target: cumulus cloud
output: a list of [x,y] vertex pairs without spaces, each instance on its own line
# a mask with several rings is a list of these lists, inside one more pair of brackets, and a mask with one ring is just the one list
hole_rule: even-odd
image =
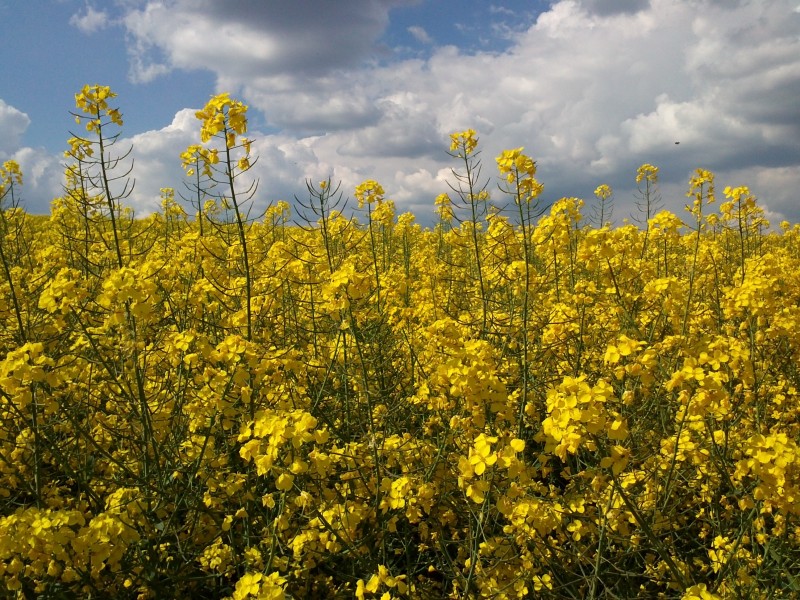
[[366,159],[375,156],[390,158],[402,157],[417,158],[424,156],[431,157],[434,153],[441,152],[441,139],[437,132],[438,126],[434,109],[425,100],[415,93],[407,91],[386,96],[378,100],[376,104],[381,116],[376,123],[353,132],[340,147],[339,152],[346,156],[360,157]]
[[69,24],[75,27],[84,33],[89,34],[102,29],[108,26],[110,21],[108,13],[102,10],[97,10],[91,6],[87,5],[83,13],[76,13],[69,19]]
[[356,130],[374,125],[381,118],[381,112],[376,103],[376,93],[374,83],[355,74],[342,73],[335,76],[325,76],[307,80],[301,84],[290,77],[257,78],[249,81],[238,80],[225,76],[220,77],[219,89],[242,89],[244,95],[255,107],[264,111],[269,122],[282,129],[292,131],[299,135],[305,135],[346,130]]
[[649,8],[649,0],[582,0],[582,4],[589,12],[604,16],[635,13]]
[[134,162],[131,178],[136,182],[130,197],[126,200],[126,204],[131,205],[138,214],[147,214],[159,209],[162,187],[173,187],[177,193],[187,193],[186,188],[182,184],[187,178],[181,167],[179,156],[188,146],[199,142],[199,131],[198,122],[194,116],[195,110],[187,108],[179,111],[169,125],[159,130],[152,130],[119,140],[118,145],[122,152],[131,149],[130,159]]
[[0,139],[0,156],[12,153],[19,148],[24,133],[30,124],[30,119],[27,114],[8,104],[4,100],[0,99],[0,130],[4,131]]
[[262,111],[274,133],[261,136],[262,164],[274,164],[266,182],[280,193],[306,176],[321,179],[333,174],[350,187],[366,177],[378,178],[402,207],[428,205],[445,187],[451,161],[446,153],[449,132],[473,126],[480,133],[487,173],[493,170],[493,159],[502,148],[522,146],[537,159],[547,201],[569,194],[590,198],[599,182],[616,187],[619,206],[631,201],[636,168],[646,161],[660,166],[666,205],[681,210],[686,181],[696,166],[718,171],[722,179],[740,172],[753,178],[753,191],[777,214],[800,219],[782,185],[800,179],[800,112],[795,101],[800,93],[800,18],[794,0],[778,0],[768,3],[654,0],[564,0],[555,2],[526,30],[512,33],[507,51],[463,51],[451,46],[432,48],[428,59],[400,60],[380,52],[380,37],[398,0],[355,0],[343,4],[306,0],[278,8],[253,0],[229,5],[208,1],[147,2],[125,18],[136,67],[146,78],[175,68],[212,70],[218,78],[218,88],[240,93],[251,106]]
[[20,195],[23,207],[29,212],[35,214],[45,214],[49,212],[52,200],[63,193],[63,171],[61,159],[41,149],[22,147],[12,154],[10,158],[18,163],[23,173],[23,184]]
[[415,2],[411,0],[350,0],[346,2],[331,2],[327,0],[296,0],[290,4],[247,0],[231,3],[223,3],[211,0],[173,0],[166,2],[149,2],[141,9],[129,12],[123,22],[138,46],[133,50],[141,69],[146,72],[153,60],[146,55],[149,48],[158,47],[163,53],[163,60],[157,67],[194,69],[207,68],[240,79],[286,74],[320,74],[336,68],[347,68],[357,66],[374,52],[376,42],[387,26],[390,8]]
[[19,191],[23,206],[31,213],[48,213],[51,199],[60,193],[62,172],[59,158],[42,149],[38,149],[22,146],[24,134],[31,122],[28,115],[0,99],[0,129],[3,133],[0,137],[0,162],[11,160],[18,162],[23,173],[23,186]]
[[433,40],[426,30],[420,26],[412,26],[407,29],[410,34],[419,42],[423,44],[429,44],[433,43]]

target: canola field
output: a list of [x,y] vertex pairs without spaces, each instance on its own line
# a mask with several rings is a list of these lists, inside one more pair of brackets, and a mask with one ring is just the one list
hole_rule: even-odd
[[[332,181],[308,182],[308,196],[293,210],[281,202],[257,216],[248,211],[259,193],[247,177],[255,161],[247,133],[247,106],[223,93],[198,112],[198,140],[181,156],[189,182],[182,194],[165,188],[163,211],[139,220],[124,206],[134,174],[118,139],[123,117],[109,88],[89,85],[76,95],[75,117],[83,134],[69,139],[64,195],[54,200],[49,217],[25,214],[23,175],[14,161],[4,163],[0,177],[0,596],[11,598],[441,599],[446,598],[678,598],[688,600],[800,598],[800,226],[770,226],[746,186],[716,191],[713,173],[699,169],[688,183],[688,210],[681,216],[658,210],[658,168],[645,164],[638,171],[640,223],[612,227],[605,222],[613,197],[605,185],[590,202],[568,197],[544,207],[534,161],[517,148],[484,160],[474,130],[452,134],[453,175],[450,189],[435,200],[439,224],[425,230],[396,208],[377,181],[344,191]],[[354,195],[355,217],[344,207],[348,194]]]

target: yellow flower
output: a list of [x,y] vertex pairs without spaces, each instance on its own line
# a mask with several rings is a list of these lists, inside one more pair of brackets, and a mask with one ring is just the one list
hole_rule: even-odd
[[638,168],[636,178],[636,182],[639,183],[645,181],[650,184],[657,183],[659,168],[650,164],[643,164]]
[[[89,117],[86,124],[86,129],[91,132],[97,131],[101,125],[103,115],[106,114],[113,123],[120,126],[123,124],[121,114],[118,109],[108,107],[108,99],[116,97],[116,93],[112,92],[109,86],[91,85],[85,85],[81,91],[75,95],[75,103],[77,108],[82,112]],[[80,123],[81,117],[76,115],[76,121]]]
[[599,464],[603,468],[611,468],[615,476],[618,476],[625,468],[629,462],[630,454],[630,450],[618,445],[616,445],[611,448],[611,455],[602,459]]
[[522,153],[524,148],[520,147],[512,150],[504,150],[496,159],[500,174],[506,176],[506,180],[511,187],[507,192],[514,195],[515,202],[521,202],[530,203],[542,193],[544,187],[535,179],[536,169],[536,163],[528,156]]
[[708,590],[706,584],[700,584],[689,587],[684,593],[681,600],[722,600],[722,597],[709,591]]
[[487,436],[481,433],[475,440],[473,448],[470,450],[469,461],[475,474],[481,476],[485,471],[487,466],[494,465],[497,460],[497,456],[493,454],[491,445],[497,442],[498,438],[494,436]]
[[698,168],[690,179],[689,186],[689,190],[686,195],[695,198],[694,205],[689,209],[695,216],[699,216],[701,209],[703,199],[706,199],[709,204],[714,202],[715,198],[714,175],[711,171],[702,168]]
[[442,193],[435,198],[435,211],[437,215],[442,221],[449,222],[454,218],[454,212],[452,206],[452,202],[448,194]]
[[519,453],[524,451],[525,447],[525,442],[522,440],[514,438],[509,443],[514,452]]
[[613,194],[611,187],[605,184],[604,184],[597,187],[594,192],[595,196],[602,201],[606,200]]
[[282,473],[276,480],[276,486],[278,490],[284,491],[288,491],[292,489],[294,481],[294,475],[287,473]]
[[202,121],[201,134],[201,142],[206,143],[219,134],[223,134],[227,148],[233,148],[237,142],[237,136],[247,132],[247,119],[246,115],[248,107],[240,101],[231,98],[229,93],[223,93],[212,97],[203,109],[195,113],[198,120]]
[[456,155],[463,158],[474,153],[478,143],[475,130],[471,128],[460,132],[456,132],[450,135],[451,140],[450,151],[456,153]]
[[376,180],[366,180],[358,185],[355,190],[355,195],[358,202],[358,207],[362,209],[365,204],[370,204],[383,201],[384,193],[383,187]]
[[489,482],[483,480],[479,480],[466,486],[466,494],[469,499],[478,504],[485,502],[485,496],[488,491],[490,486]]
[[234,600],[242,600],[251,596],[256,597],[260,589],[263,576],[261,573],[247,573],[241,577],[237,583],[233,595]]
[[13,160],[8,160],[3,163],[2,168],[0,168],[0,190],[5,188],[7,186],[15,184],[21,186],[23,181],[22,172],[18,163]]

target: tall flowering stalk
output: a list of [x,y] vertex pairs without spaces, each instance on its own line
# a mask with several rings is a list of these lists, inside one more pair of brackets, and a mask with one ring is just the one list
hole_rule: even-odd
[[[232,99],[228,93],[223,93],[211,98],[204,108],[196,113],[196,117],[201,121],[201,143],[207,145],[213,141],[219,142],[215,147],[192,146],[182,156],[185,165],[190,161],[200,160],[202,164],[202,173],[215,184],[219,184],[225,191],[221,199],[224,208],[232,208],[240,246],[242,251],[242,264],[245,280],[246,326],[246,337],[248,341],[252,340],[253,332],[252,300],[253,292],[253,279],[245,227],[249,216],[242,206],[256,194],[257,182],[252,182],[248,187],[241,189],[238,184],[240,178],[250,171],[255,162],[251,155],[251,140],[243,136],[247,130],[247,106],[238,100]],[[191,175],[195,173],[191,168],[186,172]]]
[[[644,163],[637,169],[636,181],[638,188],[638,198],[636,202],[637,207],[641,215],[640,222],[645,226],[645,233],[641,253],[643,259],[647,250],[650,233],[650,221],[659,209],[661,205],[661,197],[657,188],[659,168],[649,163]],[[634,217],[635,220],[640,218]]]
[[523,153],[523,147],[510,150],[505,150],[496,159],[499,172],[506,182],[500,186],[500,190],[512,197],[517,210],[524,254],[524,278],[521,323],[522,345],[520,359],[520,368],[522,375],[522,385],[517,422],[518,435],[522,434],[524,410],[528,402],[528,394],[530,383],[529,353],[530,349],[529,337],[530,303],[531,264],[533,259],[533,250],[530,237],[530,230],[534,218],[540,216],[542,212],[539,206],[539,198],[543,190],[543,185],[536,180],[536,162]]
[[[367,210],[368,227],[373,264],[375,276],[377,306],[381,311],[381,287],[380,274],[381,268],[378,253],[377,241],[375,237],[376,223],[380,228],[381,232],[385,234],[387,209],[390,223],[393,216],[391,201],[384,200],[384,190],[380,183],[374,180],[366,180],[356,187],[355,194],[359,209]],[[384,266],[386,265],[386,257],[384,256]]]
[[21,224],[19,206],[18,188],[22,186],[23,176],[18,163],[14,161],[6,161],[0,168],[0,262],[2,262],[3,273],[8,284],[18,330],[16,337],[17,344],[24,344],[27,340],[26,328],[23,322],[20,299],[17,292],[17,286],[12,275],[12,269],[14,257],[7,247],[7,241],[18,238],[21,232]]
[[481,163],[478,157],[478,140],[474,129],[469,129],[451,134],[450,155],[462,161],[464,168],[463,172],[452,170],[456,183],[449,186],[461,201],[462,207],[469,211],[466,223],[469,231],[473,249],[475,262],[475,270],[479,285],[481,301],[481,336],[486,333],[488,320],[489,302],[486,279],[483,268],[482,248],[481,237],[479,233],[482,224],[488,213],[487,201],[489,200],[489,194],[487,188],[488,182],[481,183]]
[[689,181],[689,189],[686,196],[694,199],[692,204],[685,207],[687,211],[691,213],[695,221],[695,227],[694,246],[692,254],[692,262],[689,274],[689,286],[683,324],[683,332],[684,336],[688,326],[689,313],[697,276],[697,264],[704,224],[703,205],[715,202],[714,174],[709,170],[698,168]]
[[204,186],[202,176],[211,177],[209,149],[197,144],[192,144],[180,156],[182,166],[186,172],[187,177],[194,177],[192,183],[183,182],[185,186],[195,197],[191,200],[196,210],[196,217],[201,238],[205,235],[204,224],[206,220],[205,200],[208,196],[208,191]]
[[299,215],[309,228],[318,227],[322,235],[329,275],[334,272],[338,262],[335,257],[336,247],[335,249],[336,240],[333,239],[331,229],[331,221],[334,216],[338,216],[345,205],[341,191],[341,181],[333,186],[330,177],[316,185],[310,180],[305,181],[309,197],[307,201],[294,198],[301,209]]
[[120,155],[114,154],[112,149],[119,139],[120,131],[109,133],[109,127],[121,127],[123,122],[120,110],[109,106],[109,101],[117,96],[108,86],[86,85],[75,97],[77,112],[72,113],[77,124],[83,124],[90,137],[74,136],[68,140],[70,147],[67,156],[73,158],[81,170],[83,187],[93,199],[93,206],[104,207],[104,216],[109,219],[113,240],[113,248],[118,268],[125,266],[120,227],[122,212],[121,201],[130,195],[133,188],[133,182],[129,177],[132,167],[125,168],[124,162],[130,154],[131,148]]
[[594,194],[598,201],[594,209],[594,214],[597,220],[597,227],[602,228],[607,225],[607,220],[611,220],[613,213],[613,190],[608,184],[602,184],[595,189]]
[[726,224],[734,223],[738,240],[739,252],[738,260],[741,270],[741,282],[744,282],[746,273],[746,259],[752,255],[760,229],[764,225],[763,210],[757,206],[755,197],[751,193],[747,186],[740,186],[736,187],[726,186],[723,191],[726,201],[720,205],[721,220]]

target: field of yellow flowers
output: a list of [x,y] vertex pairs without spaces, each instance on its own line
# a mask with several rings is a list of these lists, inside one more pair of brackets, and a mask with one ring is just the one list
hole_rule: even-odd
[[76,97],[76,120],[84,134],[69,139],[64,196],[54,200],[50,217],[28,216],[20,207],[23,177],[15,162],[5,162],[0,173],[0,596],[12,598],[376,598],[660,598],[705,599],[797,598],[800,587],[800,226],[771,230],[747,188],[727,188],[717,202],[713,174],[699,169],[690,182],[685,218],[657,210],[658,169],[646,164],[637,171],[642,225],[605,225],[612,190],[598,187],[595,225],[582,216],[583,202],[570,197],[542,207],[535,162],[518,148],[497,156],[498,180],[482,182],[478,140],[473,130],[452,134],[452,189],[435,199],[439,224],[423,230],[409,213],[398,215],[379,182],[368,180],[355,189],[356,217],[345,206],[346,193],[330,181],[308,184],[308,196],[292,215],[282,202],[256,217],[248,212],[257,188],[247,177],[253,163],[244,104],[223,93],[198,113],[200,141],[181,156],[188,178],[186,208],[165,188],[162,212],[137,220],[123,203],[130,190],[127,150],[116,146],[122,117],[109,88],[88,85]]

